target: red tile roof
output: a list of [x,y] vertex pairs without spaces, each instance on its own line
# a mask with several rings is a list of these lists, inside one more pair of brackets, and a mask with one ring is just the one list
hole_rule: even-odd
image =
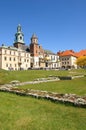
[[67,51],[58,52],[57,54],[60,56],[72,56],[77,57],[77,56],[73,50],[65,50]]
[[76,53],[77,58],[78,57],[82,56],[86,56],[86,50],[81,50],[81,51]]
[[86,50],[82,50],[79,52],[75,52],[72,50],[68,50],[64,51],[59,51],[57,54],[60,56],[74,56],[75,57],[86,56]]

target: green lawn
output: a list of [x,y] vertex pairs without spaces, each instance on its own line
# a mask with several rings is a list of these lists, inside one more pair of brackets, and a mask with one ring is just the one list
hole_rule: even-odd
[[0,84],[3,84],[8,83],[13,80],[19,80],[21,82],[34,80],[38,78],[42,78],[50,76],[50,75],[55,76],[62,76],[71,75],[86,74],[86,69],[82,69],[78,70],[74,70],[68,71],[63,71],[59,70],[61,71],[55,70],[57,71],[53,70],[48,70],[50,71],[42,70],[35,70],[21,71],[8,71],[0,70]]
[[[85,108],[81,108],[70,106],[66,106],[68,105],[54,103],[43,99],[37,99],[30,97],[19,96],[14,94],[8,93],[0,92],[0,130],[86,130],[86,110]],[[27,81],[36,80],[34,79],[40,78],[47,77],[51,75],[53,76],[76,75],[86,74],[86,69],[81,70],[61,71],[57,71],[51,70],[53,71],[38,70],[18,71],[8,71],[0,70],[0,84],[4,84],[8,83],[13,80],[18,80],[22,82]],[[80,95],[86,95],[86,76],[84,78],[75,79],[71,80],[68,80],[43,83],[36,84],[23,86],[18,86],[21,88],[25,89],[29,88],[32,89],[45,90],[53,92],[62,93],[74,93]]]
[[12,94],[0,92],[0,130],[86,130],[86,109],[82,108],[73,107],[71,106],[67,106],[60,104],[56,104],[49,101],[31,98],[32,97],[25,97],[19,96]]
[[86,97],[86,77],[77,79],[69,80],[63,80],[52,82],[42,83],[36,84],[32,84],[21,86],[19,86],[19,88],[24,89],[32,89],[39,90],[48,91],[60,93],[70,93],[80,95],[85,95]]
[[[8,83],[13,80],[19,80],[21,82],[29,81],[34,80],[38,78],[41,78],[51,76],[49,75],[56,76],[62,76],[77,75],[82,75],[82,74],[86,75],[86,70],[86,69],[81,69],[77,70],[72,70],[68,71],[48,70],[50,71],[42,70],[36,70],[20,71],[8,71],[0,70],[0,84],[3,84]],[[25,89],[30,89],[28,88],[33,89],[44,90],[53,92],[62,93],[72,93],[80,95],[86,95],[86,76],[84,78],[80,78],[71,80],[64,80],[53,82],[51,82],[36,84],[21,86],[18,87]]]

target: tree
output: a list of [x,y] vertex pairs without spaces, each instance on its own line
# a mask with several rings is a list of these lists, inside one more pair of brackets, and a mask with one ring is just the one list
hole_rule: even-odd
[[82,56],[78,58],[76,62],[77,65],[81,67],[86,67],[86,56]]

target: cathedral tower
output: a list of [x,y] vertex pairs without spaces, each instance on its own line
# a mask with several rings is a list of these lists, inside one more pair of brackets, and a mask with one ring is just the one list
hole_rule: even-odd
[[39,54],[39,50],[38,39],[36,35],[34,33],[31,38],[31,42],[30,47],[31,56],[38,56]]
[[25,45],[24,40],[24,34],[22,33],[22,29],[20,23],[17,28],[17,33],[15,35],[14,46],[17,48],[22,48],[23,45]]

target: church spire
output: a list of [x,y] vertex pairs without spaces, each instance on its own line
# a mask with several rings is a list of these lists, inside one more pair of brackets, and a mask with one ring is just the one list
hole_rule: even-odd
[[21,25],[19,24],[17,28],[17,32],[22,32]]
[[17,33],[15,35],[15,43],[23,43],[24,45],[24,34],[22,33],[22,29],[20,23],[17,27]]

